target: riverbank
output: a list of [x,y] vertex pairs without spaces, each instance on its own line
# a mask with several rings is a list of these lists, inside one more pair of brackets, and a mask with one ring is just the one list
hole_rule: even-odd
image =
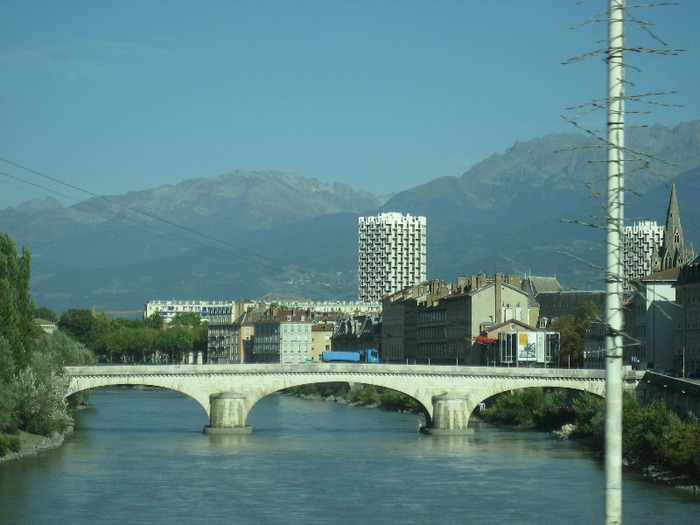
[[[623,465],[632,471],[640,473],[649,480],[666,484],[678,489],[692,493],[700,496],[700,480],[690,475],[680,474],[671,470],[652,465],[632,464],[626,460]],[[392,407],[383,406],[377,399],[371,396],[359,399],[355,396],[341,395],[323,395],[319,392],[310,392],[299,389],[287,389],[283,394],[305,399],[327,401],[348,405],[374,409],[378,408],[386,410],[409,413],[420,413],[413,406],[413,410],[406,410],[405,406],[400,405]],[[595,451],[589,436],[579,433],[574,424],[569,423],[556,430],[532,427],[525,429],[537,432],[547,432],[561,439],[571,440],[578,443],[582,446],[591,449],[592,454],[600,454]],[[521,430],[525,428],[509,424],[491,421],[490,423],[503,428]]]
[[[700,496],[700,480],[690,475],[682,474],[653,465],[649,465],[633,464],[626,460],[623,460],[624,467],[641,474],[652,481],[664,483],[678,489],[690,492]],[[587,437],[576,432],[576,426],[573,424],[566,424],[561,429],[551,432],[560,439],[572,440],[581,443],[581,445],[590,448],[592,443]],[[602,456],[602,451],[597,454]]]
[[19,432],[19,437],[21,441],[21,446],[19,451],[15,452],[10,452],[4,456],[0,457],[0,462],[9,460],[22,458],[27,456],[36,454],[40,451],[57,447],[63,444],[65,438],[73,432],[73,426],[60,433],[56,432],[50,437],[32,434],[22,431]]

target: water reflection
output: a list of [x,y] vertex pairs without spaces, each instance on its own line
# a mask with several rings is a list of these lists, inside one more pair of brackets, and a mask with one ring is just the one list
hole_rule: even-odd
[[[24,460],[0,464],[0,523],[231,523],[449,523],[561,523],[602,522],[604,477],[598,461],[576,445],[536,433],[502,431],[473,419],[469,424],[476,432],[468,436],[427,436],[418,432],[420,416],[380,411],[280,396],[267,396],[252,409],[248,421],[254,430],[252,435],[204,435],[201,430],[208,422],[197,402],[170,391],[142,392],[119,389],[94,394],[94,408],[77,415],[75,435],[62,447]],[[699,501],[626,474],[623,498],[625,523],[647,523],[695,523]]]

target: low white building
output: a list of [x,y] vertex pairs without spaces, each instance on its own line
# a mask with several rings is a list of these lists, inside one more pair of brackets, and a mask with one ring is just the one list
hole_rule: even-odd
[[233,305],[234,301],[211,301],[189,300],[176,300],[152,300],[145,304],[144,318],[149,318],[153,313],[158,313],[163,316],[165,323],[170,323],[176,314],[181,314],[194,313],[200,316],[203,321],[208,321],[210,313],[212,308],[229,306]]

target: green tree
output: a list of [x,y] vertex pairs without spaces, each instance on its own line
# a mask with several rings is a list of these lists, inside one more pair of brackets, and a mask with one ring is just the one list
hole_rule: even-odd
[[584,338],[586,330],[603,313],[603,308],[592,301],[588,300],[580,303],[574,310],[573,314],[565,315],[554,320],[551,325],[551,330],[560,332],[561,341],[560,354],[560,365],[578,368],[583,366],[584,357],[583,352],[584,348]]
[[574,422],[578,432],[585,434],[591,434],[596,435],[602,442],[603,438],[603,423],[602,416],[604,412],[604,398],[595,395],[583,390],[577,397],[572,400],[572,408],[574,412]]
[[171,363],[180,363],[184,361],[186,354],[193,350],[194,336],[194,332],[186,328],[175,327],[159,332],[156,341],[156,345],[161,352],[168,356]]
[[11,432],[15,430],[17,426],[15,388],[15,363],[13,353],[9,343],[4,337],[0,336],[0,433],[5,432]]
[[189,312],[187,313],[179,313],[175,314],[169,324],[174,327],[177,326],[182,326],[194,328],[202,326],[202,321],[200,315],[193,312]]
[[90,331],[95,318],[93,316],[90,310],[86,309],[69,309],[62,314],[59,320],[58,325],[59,329],[69,334],[76,340],[88,346],[90,343]]
[[113,323],[104,312],[91,317],[88,331],[81,340],[86,346],[93,350],[94,353],[102,359],[105,359],[110,353],[110,335],[113,330]]
[[55,432],[64,430],[70,425],[70,418],[66,401],[64,396],[68,386],[67,378],[52,371],[47,376],[39,376],[31,366],[19,371],[17,378],[17,403],[16,408],[21,428],[31,433],[49,436]]
[[38,366],[42,359],[48,368],[46,371],[54,371],[59,373],[63,372],[63,366],[82,365],[91,365],[96,364],[97,360],[93,352],[84,345],[74,340],[69,336],[59,330],[49,334],[45,334],[33,341],[31,348],[31,354],[30,363],[38,372],[41,367]]
[[481,416],[486,420],[501,422],[522,428],[549,427],[556,427],[571,419],[572,413],[568,405],[566,390],[560,389],[547,390],[533,387],[504,393],[497,398],[493,406],[481,412]]
[[162,329],[164,322],[164,318],[159,312],[155,312],[148,317],[148,318],[144,320],[144,325],[148,328],[160,330]]
[[[51,334],[45,334],[35,340],[32,344],[29,365],[40,381],[48,382],[53,381],[62,381],[65,366],[78,365],[94,365],[97,361],[94,353],[84,345],[74,340],[69,336],[60,331],[56,331]],[[71,408],[84,404],[92,394],[88,391],[78,393],[70,397],[67,404]]]
[[575,317],[569,314],[558,318],[553,321],[551,325],[551,330],[560,333],[560,366],[571,366],[575,367],[583,361],[583,338],[577,329],[577,325]]
[[29,292],[31,255],[27,248],[22,248],[21,256],[17,251],[14,242],[7,233],[0,233],[0,334],[9,342],[16,363],[21,367],[25,365],[27,360],[26,351],[31,341],[34,328],[33,320],[35,307]]
[[35,317],[46,320],[56,322],[58,321],[58,317],[54,311],[47,307],[43,306],[41,307],[37,307],[35,311]]

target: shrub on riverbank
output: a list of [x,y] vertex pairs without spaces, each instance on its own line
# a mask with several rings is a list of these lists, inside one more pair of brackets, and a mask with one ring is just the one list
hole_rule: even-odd
[[[690,414],[684,421],[675,413],[667,408],[663,400],[657,400],[648,405],[640,406],[631,392],[625,392],[623,398],[623,457],[628,463],[643,468],[651,465],[694,477],[700,480],[700,422],[694,414]],[[604,399],[583,392],[572,404],[576,415],[575,422],[578,433],[589,439],[602,450],[604,443]]]
[[355,383],[349,390],[345,384],[308,384],[286,389],[283,393],[308,397],[312,397],[340,399],[348,403],[365,406],[376,406],[381,409],[414,413],[419,411],[419,405],[413,398],[395,390],[387,389],[380,389],[372,385],[365,385]]
[[[691,413],[685,421],[666,407],[664,402],[659,400],[640,407],[632,392],[625,392],[623,398],[623,457],[630,464],[642,469],[653,466],[700,479],[700,420]],[[575,426],[575,436],[586,439],[597,450],[603,450],[605,437],[604,430],[605,404],[604,399],[584,391],[569,401],[565,390],[546,391],[533,387],[500,395],[492,407],[481,412],[481,416],[488,421],[503,423],[520,428],[541,429],[572,422]]]
[[3,438],[0,444],[0,458],[15,449],[16,441],[12,436],[19,430],[44,436],[51,436],[57,432],[62,432],[70,426],[72,409],[88,398],[89,392],[65,400],[68,383],[63,370],[65,364],[92,364],[96,362],[95,355],[82,345],[61,332],[55,332],[51,334],[43,334],[33,340],[29,348],[28,354],[23,360],[23,366],[15,361],[10,343],[0,335],[0,434]]
[[487,421],[501,423],[524,429],[549,428],[559,427],[573,419],[573,413],[568,402],[567,391],[560,389],[547,390],[540,388],[529,388],[510,392],[499,396],[491,407],[481,411],[480,416]]
[[21,447],[21,441],[20,437],[16,435],[0,434],[0,457],[4,456],[11,452],[18,452]]

